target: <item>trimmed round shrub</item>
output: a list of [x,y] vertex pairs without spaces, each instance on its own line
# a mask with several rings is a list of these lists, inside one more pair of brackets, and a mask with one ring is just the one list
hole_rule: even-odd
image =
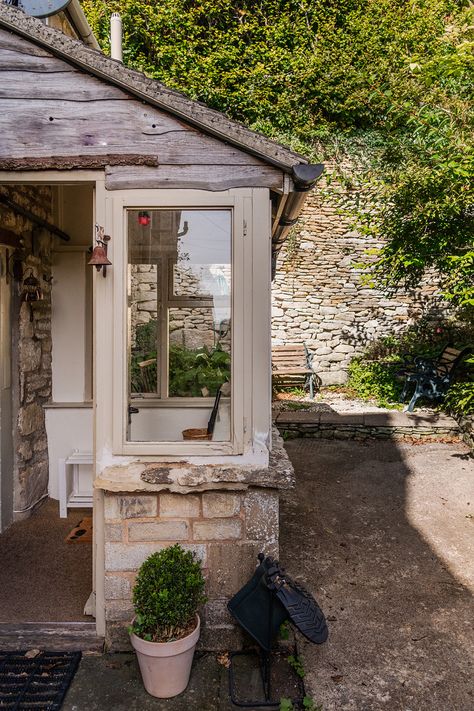
[[185,551],[180,545],[175,544],[149,556],[140,567],[133,593],[135,616],[131,629],[137,636],[147,641],[160,642],[167,642],[179,639],[190,633],[195,626],[195,619],[197,608],[206,601],[203,592],[205,583],[200,564],[193,553]]

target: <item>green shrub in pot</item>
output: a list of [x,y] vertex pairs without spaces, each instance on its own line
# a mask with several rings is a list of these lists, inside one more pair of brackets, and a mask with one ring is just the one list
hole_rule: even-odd
[[176,544],[150,555],[140,567],[133,592],[133,601],[135,612],[135,617],[131,630],[137,636],[147,641],[158,642],[170,642],[181,638],[190,632],[196,623],[196,615],[198,608],[206,601],[203,592],[205,583],[200,563],[191,552],[184,550],[180,545]]
[[159,698],[170,698],[184,691],[189,681],[194,652],[200,633],[200,620],[197,610],[206,600],[203,593],[205,583],[200,563],[192,554],[176,544],[151,555],[140,567],[133,593],[135,616],[130,629],[130,641],[136,653],[144,685],[149,694]]

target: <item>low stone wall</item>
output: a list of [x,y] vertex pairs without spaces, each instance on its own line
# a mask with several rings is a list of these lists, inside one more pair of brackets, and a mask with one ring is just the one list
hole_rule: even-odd
[[457,421],[445,415],[412,415],[394,412],[383,413],[370,413],[354,415],[347,413],[328,413],[286,412],[277,415],[276,424],[280,432],[285,439],[301,437],[313,438],[362,441],[373,438],[380,439],[436,441],[448,439],[452,441],[461,439],[461,434]]
[[462,438],[470,448],[474,454],[474,416],[460,417],[458,421]]
[[193,551],[201,561],[207,581],[207,602],[204,608],[200,646],[205,649],[221,649],[238,648],[241,643],[240,634],[227,610],[227,601],[250,577],[256,565],[258,553],[262,551],[278,556],[278,492],[266,489],[252,489],[247,491],[210,491],[192,494],[180,494],[165,492],[135,496],[105,494],[105,592],[108,647],[114,650],[128,648],[126,628],[133,616],[131,597],[137,569],[143,561],[154,552],[178,542],[186,549]]

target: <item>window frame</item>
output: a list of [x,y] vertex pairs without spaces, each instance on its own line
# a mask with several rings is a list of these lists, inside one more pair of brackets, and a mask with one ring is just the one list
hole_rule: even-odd
[[[114,309],[113,406],[113,453],[127,455],[191,456],[195,455],[242,454],[244,447],[244,292],[244,234],[251,215],[251,201],[247,191],[227,191],[219,194],[195,190],[128,190],[119,191],[108,199],[113,241]],[[231,294],[232,333],[231,352],[231,425],[230,440],[226,442],[203,441],[193,442],[158,441],[154,442],[135,442],[127,440],[128,400],[129,395],[128,354],[128,319],[127,288],[128,252],[127,209],[177,209],[184,210],[206,209],[230,209],[232,213],[231,276],[232,287]],[[156,403],[161,407],[193,407],[204,407],[212,401],[204,398],[168,398],[161,400],[156,397]],[[147,397],[142,400],[148,407],[152,406],[153,398]],[[199,299],[188,299],[193,306],[199,305]],[[177,298],[182,308],[185,303]],[[139,399],[132,398],[138,405]]]

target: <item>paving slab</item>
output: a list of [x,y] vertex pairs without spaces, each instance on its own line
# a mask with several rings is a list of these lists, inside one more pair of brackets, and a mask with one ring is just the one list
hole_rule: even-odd
[[[229,673],[227,667],[220,663],[216,654],[208,653],[195,653],[190,681],[185,692],[171,699],[158,699],[151,696],[144,689],[134,653],[118,653],[83,657],[65,700],[61,711],[237,711],[238,707],[231,702],[229,692]],[[260,670],[257,657],[253,655],[235,657],[234,690],[236,699],[242,702],[263,699]],[[288,650],[283,649],[274,655],[271,674],[272,698],[300,698],[304,692],[301,688],[301,682],[287,662]],[[248,711],[259,711],[258,706],[247,706]]]
[[221,668],[214,655],[206,654],[197,655],[187,691],[173,699],[159,700],[149,695],[144,689],[134,653],[105,655],[98,657],[83,657],[79,669],[67,694],[61,711],[220,711]]
[[300,640],[307,690],[324,711],[471,711],[474,707],[473,667],[474,663],[474,463],[465,444],[408,444],[389,441],[365,443],[340,441],[296,439],[285,444],[296,471],[296,490],[286,495],[281,507],[280,559],[288,571],[305,583],[318,599],[329,620],[329,642],[319,647]]

